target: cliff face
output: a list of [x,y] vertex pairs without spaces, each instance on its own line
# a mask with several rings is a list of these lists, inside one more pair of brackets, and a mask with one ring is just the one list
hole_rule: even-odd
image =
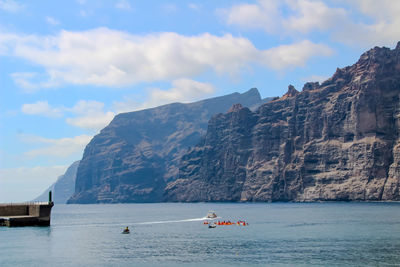
[[188,104],[175,103],[151,109],[117,115],[109,125],[93,138],[86,148],[78,169],[74,195],[70,198],[69,203],[105,203],[128,202],[158,202],[162,200],[164,189],[167,183],[177,178],[179,160],[189,147],[198,143],[201,137],[206,132],[208,120],[215,114],[227,111],[234,103],[240,103],[249,107],[257,107],[266,101],[261,99],[257,89],[252,89],[243,94],[236,93],[229,95],[210,99]]
[[73,195],[75,188],[75,184],[77,169],[79,165],[79,161],[76,161],[68,168],[64,174],[58,177],[57,181],[46,190],[38,197],[33,201],[48,201],[48,194],[50,190],[52,191],[53,201],[56,204],[65,204],[69,198]]
[[300,93],[291,86],[283,97],[265,104],[254,112],[245,107],[235,106],[228,113],[215,116],[210,120],[205,138],[195,147],[183,156],[179,172],[179,179],[168,184],[164,197],[164,201],[307,201],[330,200],[400,200],[400,142],[399,138],[400,114],[400,42],[394,50],[376,47],[363,54],[357,63],[349,67],[337,70],[333,77],[321,84],[308,82]]

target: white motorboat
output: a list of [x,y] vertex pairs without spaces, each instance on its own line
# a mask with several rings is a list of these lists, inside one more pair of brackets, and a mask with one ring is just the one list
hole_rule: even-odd
[[217,218],[217,216],[215,212],[213,211],[209,211],[206,216],[206,218],[211,219]]

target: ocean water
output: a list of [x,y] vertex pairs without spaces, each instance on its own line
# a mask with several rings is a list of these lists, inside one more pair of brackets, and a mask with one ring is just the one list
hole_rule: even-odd
[[[12,228],[0,227],[0,266],[205,266],[400,266],[400,203],[225,203],[198,203],[194,204],[165,203],[159,204],[71,205],[55,205],[52,212],[52,222],[50,227],[34,227]],[[250,226],[220,226],[210,229],[203,224],[203,218],[209,210],[215,211],[222,220],[246,220]],[[127,225],[131,230],[131,235],[120,234]]]

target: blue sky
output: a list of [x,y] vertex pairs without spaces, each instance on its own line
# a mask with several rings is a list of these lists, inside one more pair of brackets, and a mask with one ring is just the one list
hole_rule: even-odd
[[81,159],[85,145],[118,113],[137,110],[174,102],[189,102],[236,92],[244,92],[256,86],[263,97],[280,96],[285,93],[289,84],[293,84],[299,91],[306,81],[322,81],[332,75],[337,68],[353,64],[363,52],[375,46],[383,46],[394,48],[400,36],[400,1],[355,0],[351,1],[286,0],[232,1],[162,1],[104,0],[50,1],[34,0],[28,1],[0,0],[0,202],[32,200],[52,183],[76,160]]

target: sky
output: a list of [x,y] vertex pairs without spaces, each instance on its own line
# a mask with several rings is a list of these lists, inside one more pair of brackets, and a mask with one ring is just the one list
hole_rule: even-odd
[[236,92],[242,93],[254,87],[258,88],[262,97],[282,96],[290,83],[300,91],[304,83],[310,81],[323,81],[333,75],[335,70],[355,63],[363,52],[376,46],[385,46],[393,49],[400,38],[400,1],[394,0],[334,0],[330,1],[308,0],[263,0],[255,1],[237,0],[167,1],[141,0],[71,0],[67,1],[39,0],[0,0],[0,202],[16,202],[33,200],[54,182],[73,162],[82,158],[87,143],[119,113],[138,110],[175,102],[185,103]]

